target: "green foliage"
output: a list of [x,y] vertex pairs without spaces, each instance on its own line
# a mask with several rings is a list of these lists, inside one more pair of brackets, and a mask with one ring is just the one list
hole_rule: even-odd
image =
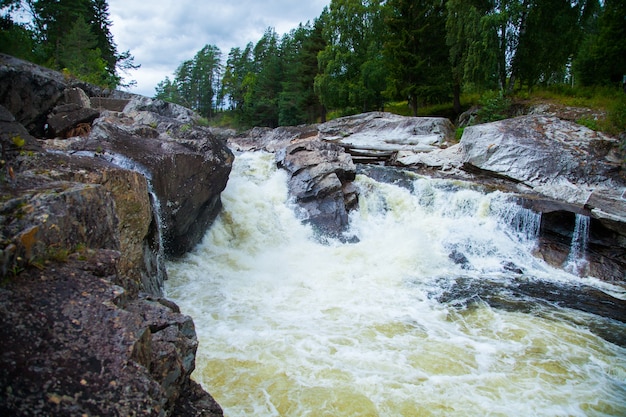
[[622,82],[622,78],[626,73],[626,26],[624,16],[626,16],[626,3],[622,0],[606,0],[603,7],[586,34],[574,61],[573,65],[577,80],[583,85],[618,85]]
[[626,134],[624,134],[626,131],[626,94],[621,94],[618,99],[613,102],[609,108],[607,117],[609,124],[609,133],[616,135],[622,134],[622,147],[625,152],[626,150]]
[[586,127],[587,127],[592,130],[596,131],[600,130],[598,120],[588,117],[582,117],[578,119],[577,118],[576,123],[577,123]]
[[[385,110],[407,115],[436,115],[453,118],[471,105],[480,104],[479,118],[486,122],[509,117],[512,97],[534,99],[536,93],[552,95],[554,99],[572,106],[586,106],[609,109],[613,99],[609,93],[579,90],[580,83],[591,86],[612,85],[622,76],[626,54],[625,3],[619,0],[582,0],[573,2],[564,0],[333,0],[313,24],[301,25],[279,39],[274,30],[269,27],[257,43],[231,49],[217,87],[198,89],[188,82],[211,71],[205,69],[197,70],[196,59],[182,63],[173,79],[167,78],[157,86],[157,96],[198,110],[202,101],[196,92],[214,93],[212,113],[201,112],[207,117],[216,117],[211,124],[237,127],[294,125],[374,110]],[[601,131],[616,131],[620,127],[609,118],[596,121]],[[223,102],[227,111],[215,113]]]
[[502,92],[489,91],[484,94],[479,101],[480,108],[477,113],[477,116],[480,122],[485,123],[504,119],[508,117],[508,113],[512,103],[510,99],[502,94]]
[[82,16],[78,16],[71,28],[59,41],[57,62],[60,67],[67,69],[68,72],[77,78],[90,83],[103,86],[116,86],[119,80],[111,75],[107,70],[107,65],[97,45],[96,35],[92,31],[90,25],[87,24]]
[[182,62],[175,72],[173,80],[167,77],[156,85],[155,99],[156,98],[179,104],[194,110],[204,117],[211,117],[219,105],[220,98],[218,94],[220,87],[222,70],[220,49],[215,46],[206,44],[201,50],[197,52],[193,59]]
[[418,115],[418,103],[423,102],[435,102],[449,95],[452,76],[449,63],[449,56],[446,46],[446,36],[445,32],[446,12],[444,3],[430,0],[391,0],[386,3],[386,13],[385,26],[388,33],[383,51],[387,63],[388,77],[386,94],[394,99],[407,98],[414,116]]
[[386,88],[385,71],[383,67],[382,45],[384,29],[383,22],[383,8],[380,0],[333,0],[321,16],[323,27],[322,33],[326,46],[318,55],[320,73],[315,78],[315,90],[325,108],[365,111],[381,109],[384,103],[383,92]]
[[13,22],[8,16],[0,16],[0,52],[32,61],[35,57],[33,52],[35,44],[35,33],[29,29],[24,25]]
[[[109,19],[108,5],[106,0],[52,0],[18,1],[9,0],[0,2],[0,11],[4,13],[0,18],[0,51],[50,67],[56,70],[65,70],[71,76],[90,83],[113,88],[121,85],[122,79],[117,70],[126,71],[139,67],[134,64],[132,55],[128,52],[118,53],[110,31],[111,23]],[[24,24],[14,22],[12,16],[17,12],[30,15],[33,20]],[[124,85],[133,85],[132,81]]]
[[455,139],[456,141],[460,141],[463,135],[464,131],[465,128],[463,127],[459,127],[461,128],[457,128],[455,132]]
[[12,136],[11,140],[13,144],[16,148],[22,148],[25,144],[26,143],[25,139],[20,136],[21,135],[17,135],[13,137]]

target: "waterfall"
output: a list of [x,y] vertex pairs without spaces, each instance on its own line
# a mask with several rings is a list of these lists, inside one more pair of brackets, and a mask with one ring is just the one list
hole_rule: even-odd
[[574,274],[581,275],[584,273],[588,263],[586,259],[586,253],[589,236],[590,217],[582,214],[576,214],[574,230],[573,230],[569,254],[564,266],[565,269]]
[[[358,242],[319,241],[312,230],[298,219],[287,190],[287,174],[277,169],[273,154],[258,152],[237,154],[227,189],[222,193],[223,209],[204,239],[190,254],[168,264],[167,295],[194,319],[199,342],[194,378],[217,399],[229,417],[246,416],[479,416],[490,415],[579,416],[626,415],[626,349],[603,339],[591,331],[593,322],[615,334],[626,333],[626,325],[525,296],[512,299],[508,288],[516,283],[552,282],[551,288],[579,284],[581,279],[544,263],[531,255],[540,215],[518,207],[505,192],[485,193],[463,182],[414,177],[407,188],[379,182],[360,174],[354,181],[360,192],[359,209],[351,214],[351,233],[358,237]],[[498,292],[488,294],[499,308],[482,301],[483,294],[474,290],[477,281],[484,292],[497,285]],[[458,302],[450,289],[463,284],[461,297],[473,302]]]

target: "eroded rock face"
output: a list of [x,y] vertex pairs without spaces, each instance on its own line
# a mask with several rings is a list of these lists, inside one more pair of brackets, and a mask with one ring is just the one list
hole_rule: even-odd
[[162,224],[163,242],[166,254],[180,256],[194,247],[201,239],[221,208],[220,192],[225,188],[232,164],[233,155],[223,142],[217,139],[207,130],[174,120],[150,114],[150,118],[158,120],[148,125],[131,121],[123,115],[108,115],[94,122],[91,134],[83,140],[73,142],[69,149],[92,152],[121,166],[138,170],[146,175],[158,200]]
[[466,128],[461,143],[464,156],[464,169],[470,171],[474,170],[524,184],[534,191],[550,198],[572,204],[589,211],[591,216],[600,220],[608,227],[623,233],[626,222],[626,183],[620,171],[621,161],[617,153],[619,144],[617,140],[605,136],[580,125],[553,117],[537,116],[525,116],[517,118]]
[[518,194],[523,205],[543,214],[542,235],[537,255],[555,266],[562,266],[567,256],[574,229],[576,214],[591,217],[591,225],[587,257],[589,264],[585,273],[609,280],[626,281],[626,182],[622,168],[618,141],[572,122],[546,115],[529,115],[506,120],[467,127],[464,131],[460,144],[428,153],[398,152],[393,162],[403,166],[407,166],[429,175],[447,175],[477,182]]

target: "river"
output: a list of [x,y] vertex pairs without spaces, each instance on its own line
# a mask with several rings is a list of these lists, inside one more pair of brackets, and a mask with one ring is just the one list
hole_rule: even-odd
[[260,152],[237,154],[227,189],[222,194],[224,209],[199,246],[183,258],[167,264],[166,295],[195,320],[199,343],[194,379],[215,397],[228,417],[245,416],[607,416],[626,416],[626,347],[602,337],[600,333],[626,334],[625,324],[535,298],[506,292],[513,283],[550,283],[551,288],[567,288],[581,283],[623,299],[624,289],[588,277],[582,278],[549,266],[532,255],[540,215],[516,206],[504,192],[484,193],[464,183],[418,177],[408,178],[409,186],[382,183],[360,174],[355,182],[360,191],[359,210],[352,213],[350,232],[359,242],[321,241],[298,217],[298,211],[288,198],[286,173],[276,169],[273,155]]

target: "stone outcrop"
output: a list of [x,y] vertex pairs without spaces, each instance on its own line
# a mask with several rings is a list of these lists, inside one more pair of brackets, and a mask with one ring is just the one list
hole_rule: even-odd
[[621,161],[617,153],[619,142],[580,125],[553,117],[537,116],[525,116],[493,123],[468,127],[464,132],[460,145],[463,153],[463,168],[468,171],[478,170],[482,173],[522,184],[545,196],[589,209],[596,218],[622,223],[626,222],[626,201],[622,196],[626,190],[626,185],[619,173]]
[[342,234],[347,230],[349,220],[348,215],[349,211],[355,208],[358,202],[357,190],[352,183],[356,175],[356,168],[349,153],[340,145],[320,140],[319,136],[318,125],[269,128],[255,128],[237,135],[230,135],[228,142],[231,147],[239,151],[254,151],[259,150],[274,153],[278,165],[289,173],[288,185],[290,194],[301,208],[305,222],[312,225],[321,238],[329,237],[344,239],[350,239]]
[[[226,144],[213,136],[208,129],[194,125],[188,110],[184,109],[174,120],[170,109],[167,117],[147,110],[137,110],[136,104],[150,101],[165,102],[143,98],[130,101],[124,113],[107,113],[94,122],[90,134],[86,137],[75,140],[65,146],[64,150],[88,152],[115,164],[142,172],[148,180],[158,201],[162,230],[162,237],[165,253],[174,256],[180,256],[193,248],[202,238],[205,232],[217,215],[221,207],[220,193],[225,188],[232,163],[233,156]],[[180,106],[168,105],[167,108]]]
[[[176,305],[161,298],[165,255],[180,255],[198,243],[220,209],[220,193],[226,184],[233,157],[226,144],[196,122],[198,116],[179,106],[118,92],[108,92],[70,80],[57,73],[2,55],[0,59],[0,220],[0,310],[3,351],[0,357],[0,414],[5,415],[102,415],[211,416],[222,415],[219,405],[190,378],[194,365],[197,342],[191,318],[180,314]],[[94,94],[107,95],[111,101],[91,99]]]

